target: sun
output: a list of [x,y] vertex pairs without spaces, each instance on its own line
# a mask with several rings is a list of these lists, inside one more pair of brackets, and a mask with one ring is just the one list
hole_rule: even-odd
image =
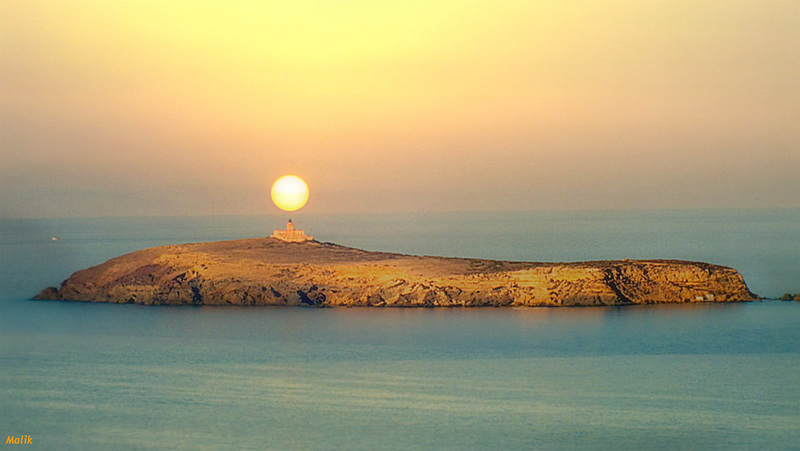
[[286,175],[276,180],[271,189],[271,197],[276,206],[286,211],[294,211],[299,209],[305,205],[309,196],[309,190],[307,184],[300,178],[294,175]]

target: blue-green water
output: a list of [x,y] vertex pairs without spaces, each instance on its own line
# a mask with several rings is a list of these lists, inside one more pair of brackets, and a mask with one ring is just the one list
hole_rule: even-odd
[[[800,440],[800,303],[762,302],[733,305],[656,306],[620,308],[539,309],[418,309],[186,308],[26,301],[32,294],[80,269],[128,251],[160,244],[260,236],[282,225],[284,218],[259,217],[0,220],[0,435],[31,435],[33,449],[175,448],[180,449],[353,449],[688,448],[793,449]],[[728,212],[536,213],[295,217],[295,222],[320,239],[358,247],[425,254],[554,261],[623,258],[684,258],[728,265],[741,270],[753,291],[769,297],[800,290],[800,211]]]

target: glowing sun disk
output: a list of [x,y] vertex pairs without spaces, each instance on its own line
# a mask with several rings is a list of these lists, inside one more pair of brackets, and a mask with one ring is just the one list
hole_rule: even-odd
[[292,175],[287,175],[279,178],[272,186],[271,193],[272,199],[276,206],[286,211],[294,211],[299,209],[305,205],[309,196],[309,190],[307,184],[299,177]]

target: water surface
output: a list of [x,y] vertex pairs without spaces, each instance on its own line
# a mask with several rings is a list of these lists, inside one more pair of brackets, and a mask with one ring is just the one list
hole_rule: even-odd
[[[0,435],[31,435],[34,449],[221,449],[376,449],[657,448],[793,449],[800,438],[800,303],[758,302],[746,304],[555,309],[349,309],[166,307],[28,301],[30,295],[80,269],[128,251],[159,244],[261,236],[282,225],[282,217],[0,220]],[[318,238],[364,248],[424,254],[527,260],[561,261],[618,258],[688,258],[740,268],[754,292],[771,295],[798,290],[797,212],[550,213],[544,214],[296,217],[295,221]]]

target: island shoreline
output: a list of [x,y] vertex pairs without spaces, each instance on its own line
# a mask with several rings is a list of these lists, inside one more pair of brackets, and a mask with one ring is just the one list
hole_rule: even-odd
[[250,239],[163,246],[132,252],[75,273],[57,287],[46,288],[33,299],[156,305],[238,305],[269,306],[435,308],[446,307],[562,307],[745,302],[760,299],[749,290],[740,274],[734,269],[708,263],[673,260],[622,260],[558,263],[439,257],[368,251],[315,241],[288,243],[276,238],[254,238]]

